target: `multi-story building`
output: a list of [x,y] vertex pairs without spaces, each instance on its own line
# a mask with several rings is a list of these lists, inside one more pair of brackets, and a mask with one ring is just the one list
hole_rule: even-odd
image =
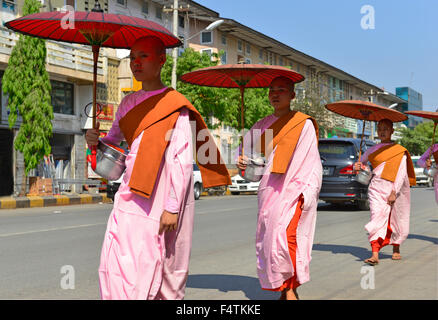
[[[405,102],[401,104],[400,111],[404,112],[405,111],[423,110],[422,94],[416,91],[409,87],[396,87],[396,95],[401,98],[405,100]],[[413,128],[424,120],[422,118],[413,116],[409,116],[409,119],[403,123],[409,128]]]

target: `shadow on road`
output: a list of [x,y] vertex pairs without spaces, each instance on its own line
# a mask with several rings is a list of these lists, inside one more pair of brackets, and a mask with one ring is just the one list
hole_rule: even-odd
[[317,211],[360,211],[354,204],[350,203],[339,204],[319,203],[317,209]]
[[416,239],[420,240],[429,241],[435,244],[438,244],[438,238],[436,238],[428,236],[414,234],[410,234],[409,236],[408,234],[408,239]]
[[[323,251],[327,251],[336,254],[350,254],[358,259],[356,261],[363,261],[371,256],[371,249],[362,247],[344,245],[322,244],[313,244],[313,250]],[[379,259],[384,258],[390,258],[393,256],[380,252],[379,255]]]
[[187,287],[203,289],[216,289],[222,292],[237,291],[242,291],[249,300],[275,300],[279,298],[279,293],[262,290],[258,279],[253,277],[233,275],[207,274],[196,275],[188,275]]

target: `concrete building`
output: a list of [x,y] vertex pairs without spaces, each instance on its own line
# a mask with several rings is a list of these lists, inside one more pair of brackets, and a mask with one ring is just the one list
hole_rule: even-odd
[[[422,94],[416,91],[409,87],[396,87],[396,95],[401,98],[405,100],[405,102],[401,104],[400,109],[402,112],[406,111],[423,110]],[[423,122],[423,118],[413,116],[409,116],[409,119],[403,123],[409,128],[413,128],[422,122]]]

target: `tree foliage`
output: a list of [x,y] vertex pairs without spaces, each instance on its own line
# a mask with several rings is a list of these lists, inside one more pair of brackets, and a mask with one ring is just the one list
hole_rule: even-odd
[[[403,128],[397,129],[402,137],[397,142],[403,146],[409,151],[411,155],[421,155],[432,145],[433,129],[434,125],[433,121],[427,121],[417,125],[414,129],[407,128]],[[435,144],[437,140],[435,137]]]
[[[45,40],[24,35],[20,35],[18,40],[10,56],[9,61],[2,80],[3,91],[8,95],[8,107],[10,111],[8,121],[11,128],[16,124],[19,114],[22,120],[17,136],[14,143],[15,149],[21,152],[24,156],[25,174],[27,176],[30,170],[36,167],[37,165],[44,156],[50,154],[51,150],[49,139],[52,135],[52,129],[53,109],[51,105],[51,87],[48,74],[46,70],[46,51]],[[25,0],[23,10],[23,15],[26,15],[39,12],[41,4],[38,0]]]
[[[241,130],[241,102],[239,89],[231,89],[201,86],[185,83],[179,80],[183,74],[202,68],[217,65],[219,56],[221,53],[211,56],[205,53],[199,53],[188,47],[178,58],[177,63],[177,89],[188,98],[201,114],[204,118],[209,128],[213,129],[221,125],[227,125],[237,130]],[[246,89],[244,94],[245,110],[245,128],[249,129],[254,123],[267,115],[271,114],[273,110],[269,103],[267,89]],[[169,86],[171,82],[171,73],[173,61],[169,55],[165,64],[162,70],[162,78],[164,83]],[[214,117],[218,122],[212,122]]]
[[296,93],[296,97],[292,102],[292,107],[293,109],[304,113],[314,118],[319,126],[321,135],[322,133],[331,131],[335,126],[337,121],[342,121],[340,116],[336,115],[325,108],[325,105],[331,101],[329,92],[326,88],[321,74],[312,74],[304,83],[296,85],[295,91]]

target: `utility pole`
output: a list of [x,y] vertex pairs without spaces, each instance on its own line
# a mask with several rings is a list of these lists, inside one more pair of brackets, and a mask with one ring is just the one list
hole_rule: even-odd
[[[177,48],[173,48],[172,53],[173,61],[172,70],[171,81],[171,85],[175,90],[176,88],[176,82],[177,84],[176,73],[177,62],[178,52],[178,48],[176,47]],[[178,0],[174,0],[173,9],[173,33],[175,37],[178,37]]]

